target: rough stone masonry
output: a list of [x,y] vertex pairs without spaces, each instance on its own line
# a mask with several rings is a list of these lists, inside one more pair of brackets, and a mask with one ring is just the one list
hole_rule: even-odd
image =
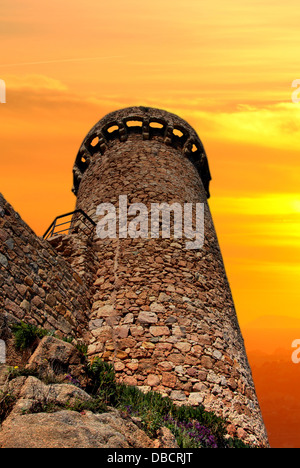
[[210,173],[205,151],[199,137],[190,125],[179,117],[159,109],[140,107],[131,107],[108,114],[93,127],[84,140],[78,153],[73,170],[74,182],[73,191],[77,197],[76,210],[82,210],[97,224],[96,207],[102,203],[113,203],[118,211],[119,195],[127,195],[128,203],[141,203],[150,208],[151,203],[204,203],[204,246],[197,250],[186,250],[184,239],[171,237],[147,238],[98,238],[95,229],[92,238],[88,238],[80,228],[83,222],[76,211],[73,216],[69,235],[55,235],[47,240],[37,238],[4,200],[0,199],[0,237],[1,241],[0,274],[2,318],[20,319],[59,331],[63,335],[71,334],[87,343],[89,358],[97,356],[113,364],[119,381],[139,387],[145,391],[153,390],[169,396],[178,404],[202,405],[230,421],[232,432],[247,442],[267,446],[268,441],[232,297],[208,204]]

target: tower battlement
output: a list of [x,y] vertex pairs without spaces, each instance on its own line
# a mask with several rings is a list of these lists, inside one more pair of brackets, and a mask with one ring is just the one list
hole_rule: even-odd
[[196,167],[209,198],[209,183],[211,179],[207,158],[203,145],[194,129],[185,121],[174,114],[158,109],[146,107],[130,107],[110,113],[98,122],[90,131],[85,138],[78,152],[73,170],[74,181],[73,192],[77,194],[79,185],[83,175],[90,163],[91,158],[103,155],[108,148],[110,148],[115,141],[125,141],[133,134],[140,134],[143,140],[156,139],[168,145],[180,150]]

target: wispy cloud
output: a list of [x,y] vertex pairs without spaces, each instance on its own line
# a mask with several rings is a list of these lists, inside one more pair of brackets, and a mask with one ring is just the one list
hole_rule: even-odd
[[269,147],[287,149],[300,149],[300,104],[284,102],[260,107],[256,106],[240,106],[235,110],[229,112],[207,111],[190,111],[191,116],[198,124],[199,128],[203,128],[207,135],[220,139],[239,142],[246,144],[257,145],[264,147]]
[[48,90],[57,91],[66,91],[68,88],[64,83],[59,80],[50,77],[45,75],[37,74],[30,74],[26,75],[6,75],[6,80],[5,78],[7,88],[16,92],[22,92],[27,88],[27,92],[34,91],[50,91]]
[[214,197],[212,201],[214,207],[214,211],[217,213],[253,216],[281,216],[296,215],[300,216],[300,193],[291,194],[289,193],[277,193],[273,194],[268,194],[255,195],[247,197],[240,197],[236,196],[228,197]]
[[111,55],[107,56],[91,57],[69,58],[64,59],[46,60],[40,61],[22,62],[12,63],[0,64],[0,70],[1,68],[10,67],[15,67],[32,65],[53,64],[64,63],[73,62],[90,61],[94,61],[110,59],[125,57],[124,55],[120,56],[116,55]]

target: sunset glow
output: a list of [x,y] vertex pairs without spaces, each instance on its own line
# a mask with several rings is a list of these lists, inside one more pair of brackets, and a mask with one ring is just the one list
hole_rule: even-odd
[[285,2],[237,0],[207,2],[200,0],[139,2],[135,0],[108,2],[92,0],[39,1],[1,0],[1,52],[0,77],[6,84],[6,104],[0,104],[0,136],[1,158],[0,191],[38,235],[42,235],[56,216],[74,209],[75,197],[72,193],[72,167],[80,144],[91,127],[107,113],[126,106],[143,105],[161,108],[179,115],[195,128],[206,150],[212,176],[210,206],[247,350],[273,353],[280,348],[289,349],[293,339],[299,338],[300,270],[300,103],[292,103],[292,82],[300,77],[299,62],[299,2],[289,0]]

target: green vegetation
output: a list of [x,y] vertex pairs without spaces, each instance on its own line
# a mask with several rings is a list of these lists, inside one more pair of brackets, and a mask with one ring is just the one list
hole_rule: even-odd
[[30,376],[39,377],[38,372],[33,371],[25,368],[23,367],[16,366],[14,367],[9,367],[8,370],[7,380],[10,381],[18,377],[23,376],[27,377]]
[[15,339],[15,344],[16,348],[20,350],[24,350],[31,347],[38,338],[41,338],[52,333],[48,331],[30,324],[27,324],[23,322],[18,323],[20,324],[13,325],[12,329]]
[[[195,407],[187,405],[179,406],[175,405],[171,399],[156,392],[145,393],[137,388],[117,383],[113,366],[97,358],[86,365],[87,386],[83,389],[92,396],[92,400],[85,402],[79,401],[74,404],[63,407],[78,412],[88,410],[97,413],[105,412],[111,407],[119,409],[125,417],[138,417],[146,433],[151,437],[156,437],[159,429],[163,426],[169,428],[174,435],[180,448],[251,448],[239,439],[230,437],[226,434],[226,422],[212,412],[206,411],[202,405]],[[37,327],[22,323],[14,326],[15,344],[17,348],[23,350],[33,345],[36,339],[52,333]],[[0,423],[4,419],[12,403],[11,397],[7,395],[0,398]],[[34,412],[46,411],[51,412],[61,409],[54,404],[49,404],[45,402],[37,404]],[[10,372],[9,380],[20,375],[28,375],[28,371],[12,368]],[[86,346],[76,346],[82,353],[86,355]],[[72,343],[72,338],[66,338],[65,341]],[[73,382],[72,376],[68,375],[71,384]]]
[[[24,350],[29,348],[33,346],[37,339],[41,339],[45,336],[53,336],[58,338],[53,331],[50,331],[34,325],[21,322],[12,326],[12,332],[15,338],[15,345],[16,349],[20,350]],[[87,344],[75,343],[77,344],[73,344],[74,338],[69,336],[62,338],[62,341],[72,344],[76,347],[81,354],[86,355],[87,351]]]
[[165,426],[169,428],[175,436],[180,448],[247,448],[250,447],[238,439],[226,436],[226,422],[211,412],[206,411],[203,406],[193,407],[184,405],[179,407],[173,403],[171,399],[155,392],[144,393],[136,387],[127,386],[116,382],[114,370],[111,365],[96,358],[87,368],[87,374],[89,378],[89,384],[86,390],[99,400],[110,406],[116,407],[129,416],[135,416],[140,418],[146,433],[151,437],[155,437],[160,427]]

